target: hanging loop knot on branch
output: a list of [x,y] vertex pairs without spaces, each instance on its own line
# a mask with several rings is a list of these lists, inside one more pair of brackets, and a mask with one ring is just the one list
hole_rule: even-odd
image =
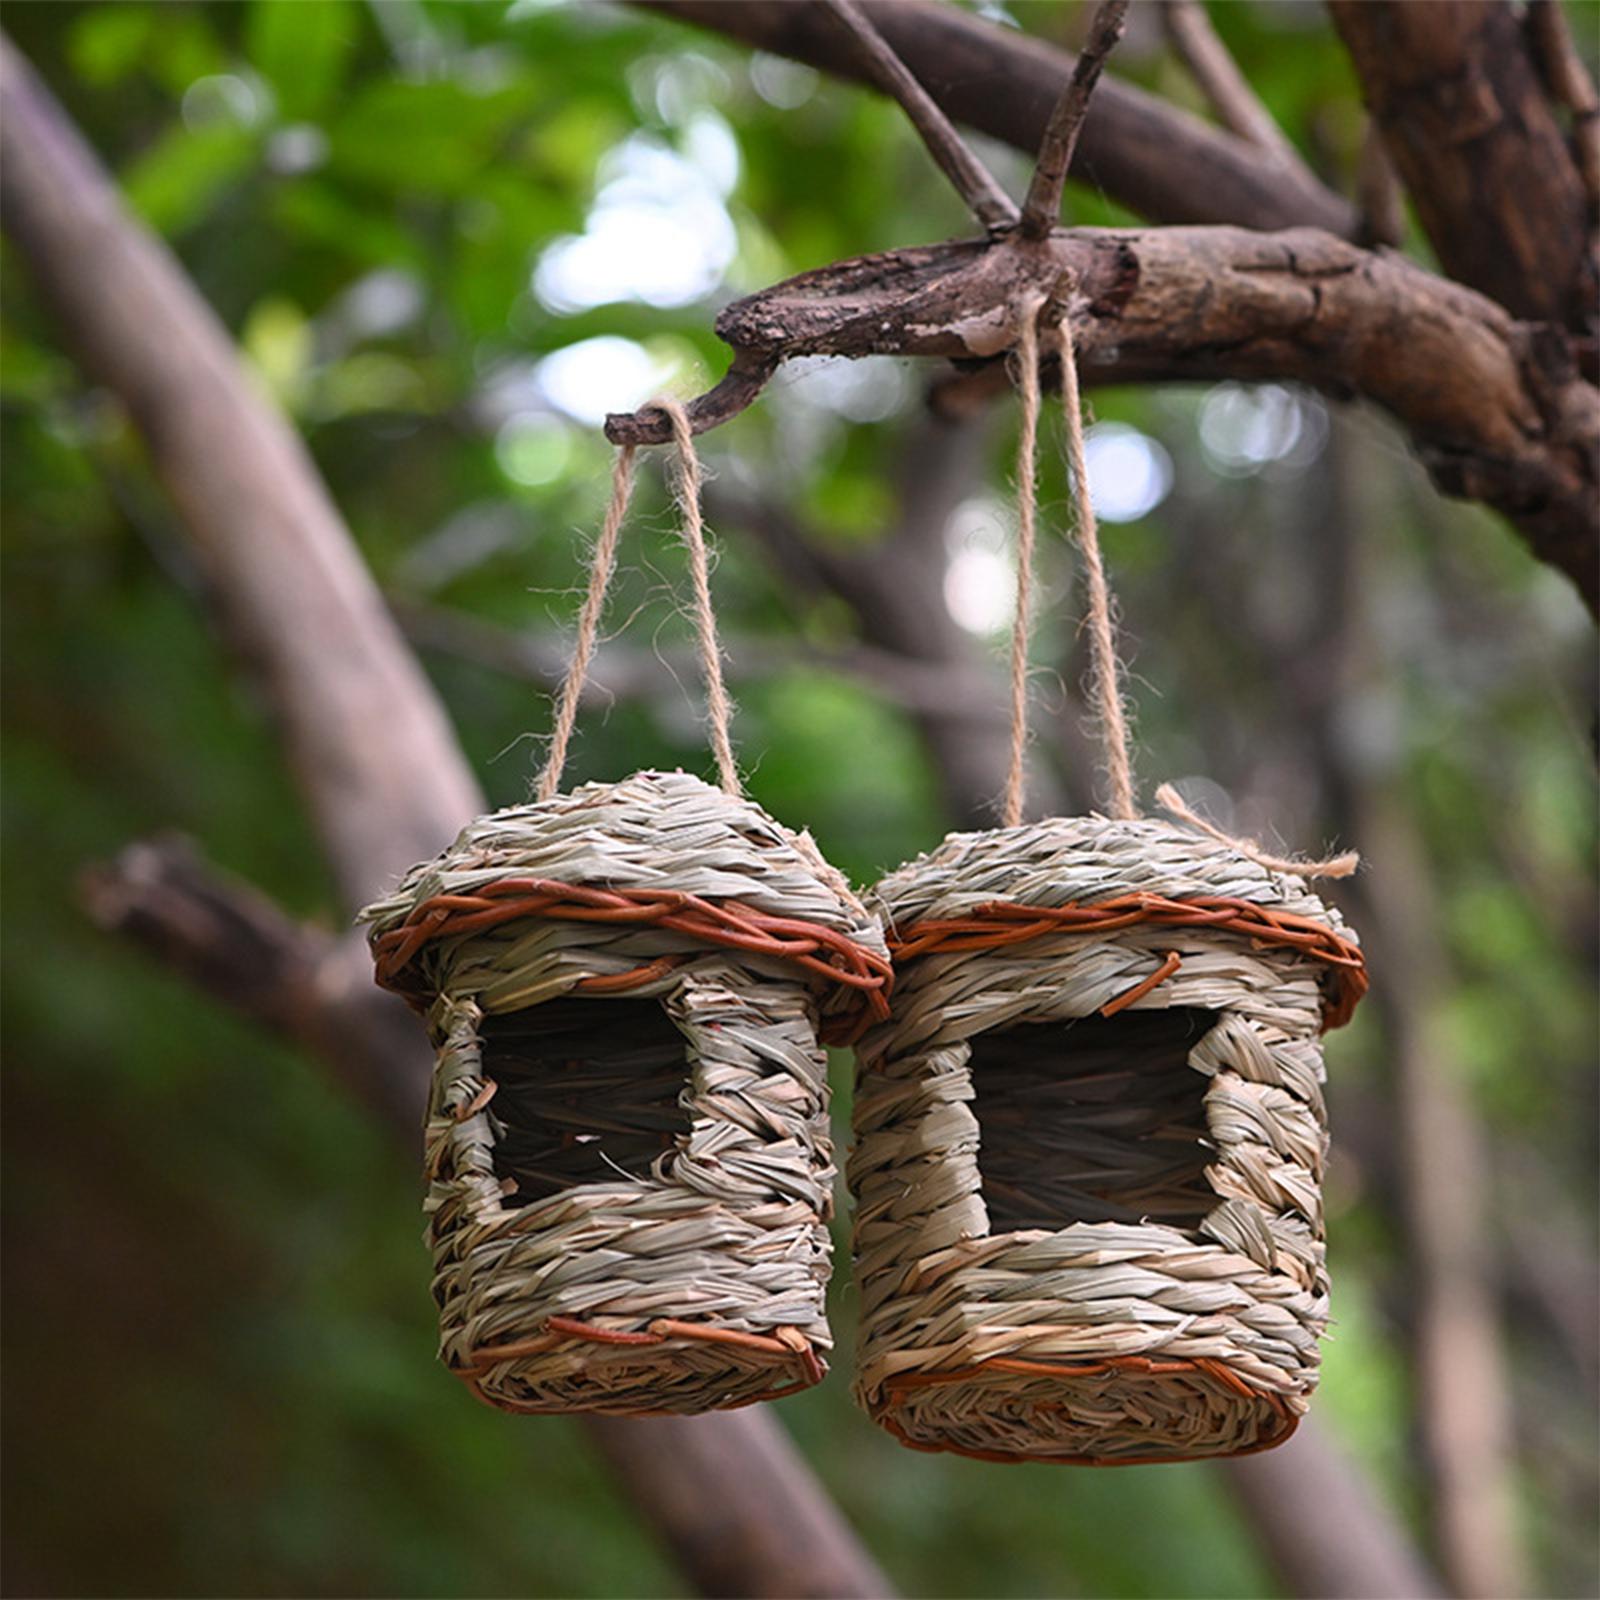
[[1014,365],[1021,410],[1016,473],[1018,488],[1018,534],[1015,599],[1010,654],[1011,739],[1008,773],[1002,806],[1002,824],[1010,828],[1022,821],[1025,780],[1025,751],[1027,740],[1027,681],[1037,509],[1037,430],[1040,402],[1038,363],[1038,318],[1047,298],[1037,290],[1020,296],[1016,304],[1017,341]]
[[652,404],[667,415],[672,429],[674,454],[669,472],[673,491],[681,512],[681,535],[689,556],[695,620],[706,691],[710,741],[723,791],[737,798],[742,792],[730,736],[732,705],[725,688],[720,644],[709,584],[709,567],[701,506],[701,468],[693,442],[690,422],[683,407],[675,400],[660,398]]
[[1004,826],[1016,826],[1022,818],[1026,735],[1026,680],[1037,517],[1037,428],[1040,403],[1039,344],[1041,319],[1050,324],[1060,357],[1065,446],[1076,504],[1075,537],[1083,559],[1087,597],[1085,624],[1089,631],[1091,656],[1090,693],[1104,753],[1111,816],[1121,821],[1137,818],[1129,728],[1123,698],[1113,610],[1088,480],[1082,410],[1067,301],[1074,285],[1067,279],[1053,296],[1032,290],[1015,301],[1017,336],[1015,367],[1021,407],[1017,471],[1019,528],[1016,599],[1011,645],[1011,756],[1002,810]]
[[[644,409],[660,413],[668,423],[673,452],[668,471],[670,488],[680,509],[682,539],[688,555],[693,597],[693,613],[707,695],[708,735],[723,792],[736,797],[743,795],[729,731],[733,708],[725,687],[715,614],[710,595],[709,564],[700,498],[701,470],[687,413],[677,401],[658,397]],[[609,501],[592,556],[570,664],[559,691],[546,761],[535,783],[536,799],[549,801],[559,789],[579,705],[595,651],[605,600],[615,570],[617,546],[634,488],[637,446],[623,443],[614,462]]]
[[558,696],[546,761],[536,782],[535,793],[539,802],[551,799],[558,790],[582,692],[586,682],[597,639],[604,602],[615,567],[619,534],[632,496],[637,448],[631,444],[619,448],[614,462],[610,495],[601,530],[591,559],[586,592],[580,611],[573,653]]

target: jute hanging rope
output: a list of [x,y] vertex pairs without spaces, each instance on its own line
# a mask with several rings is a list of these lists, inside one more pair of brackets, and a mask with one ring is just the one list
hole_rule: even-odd
[[1056,331],[1091,643],[1091,698],[1103,742],[1113,816],[1021,822],[1027,623],[1038,405],[1036,300],[1017,307],[1021,419],[1018,612],[1012,650],[1013,755],[1002,829],[954,835],[877,886],[897,973],[892,1017],[861,1040],[849,1184],[856,1199],[854,1246],[861,1300],[856,1394],[868,1411],[907,1445],[981,1457],[1106,1463],[1182,1459],[1263,1449],[1288,1437],[1314,1386],[1328,1294],[1319,1185],[1326,1148],[1320,1032],[1347,1019],[1367,984],[1355,938],[1302,880],[1329,865],[1287,863],[1217,833],[1138,819],[1107,582],[1089,497],[1072,343],[1064,317]]
[[684,773],[647,773],[558,793],[635,476],[632,449],[619,453],[535,802],[478,819],[436,860],[412,870],[394,894],[366,911],[378,979],[424,1013],[438,1052],[425,1131],[426,1202],[444,1361],[482,1400],[513,1411],[691,1412],[767,1399],[818,1381],[830,1340],[825,1314],[832,1176],[823,1038],[846,1041],[886,1013],[891,970],[878,925],[805,835],[789,832],[741,794],[732,745],[700,510],[698,466],[682,410],[664,401],[676,444],[671,480],[680,507],[720,790]]

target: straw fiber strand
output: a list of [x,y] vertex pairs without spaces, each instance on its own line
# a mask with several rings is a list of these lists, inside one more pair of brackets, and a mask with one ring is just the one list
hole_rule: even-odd
[[827,1122],[826,1059],[818,1039],[824,1016],[846,1033],[883,1011],[888,962],[877,924],[814,850],[753,805],[684,774],[644,773],[482,818],[366,915],[381,980],[425,1011],[437,1053],[425,1134],[426,1207],[444,1362],[487,1402],[513,1411],[694,1412],[768,1399],[820,1380],[830,1339],[824,1312],[833,1170]]
[[1320,1185],[1327,1144],[1320,1032],[1345,1017],[1366,984],[1358,947],[1341,920],[1295,877],[1270,871],[1228,846],[1165,823],[1085,817],[956,836],[878,885],[897,963],[893,1016],[861,1040],[849,1182],[856,1201],[854,1244],[861,1299],[857,1392],[870,1414],[909,1445],[983,1457],[1112,1463],[1217,1456],[1270,1447],[1291,1433],[1315,1385],[1328,1308]]

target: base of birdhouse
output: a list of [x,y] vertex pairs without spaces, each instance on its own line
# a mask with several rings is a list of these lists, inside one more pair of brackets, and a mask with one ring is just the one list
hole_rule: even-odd
[[1059,1365],[1000,1360],[964,1373],[928,1373],[889,1382],[873,1418],[909,1447],[994,1461],[1038,1461],[1091,1465],[1130,1465],[1240,1455],[1271,1448],[1289,1438],[1305,1409],[1304,1399],[1253,1391],[1220,1362],[1124,1358]]
[[800,1330],[784,1326],[760,1335],[716,1323],[664,1318],[604,1318],[594,1321],[559,1316],[544,1319],[539,1334],[477,1347],[455,1370],[479,1399],[499,1409],[530,1414],[591,1413],[627,1416],[682,1415],[735,1407],[796,1393],[820,1381],[827,1370],[815,1346]]

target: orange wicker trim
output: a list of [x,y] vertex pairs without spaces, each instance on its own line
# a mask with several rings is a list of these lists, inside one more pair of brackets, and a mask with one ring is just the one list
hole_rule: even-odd
[[[793,1382],[782,1384],[720,1409],[733,1409],[798,1393],[821,1382],[827,1371],[809,1340],[795,1328],[783,1327],[773,1336],[668,1318],[653,1319],[642,1332],[607,1329],[571,1317],[551,1316],[545,1321],[545,1334],[500,1345],[481,1346],[472,1352],[472,1365],[454,1370],[479,1399],[502,1410],[536,1411],[542,1408],[486,1395],[481,1386],[483,1378],[496,1363],[547,1352],[567,1342],[587,1342],[622,1345],[658,1346],[674,1338],[732,1345],[780,1358],[794,1358],[800,1363],[801,1375]],[[663,1411],[639,1409],[628,1414],[645,1416],[673,1414]]]
[[[887,1019],[893,965],[842,933],[799,919],[774,916],[734,901],[712,902],[680,891],[594,888],[535,878],[504,878],[470,893],[437,895],[419,904],[401,924],[373,940],[376,981],[423,1009],[433,996],[411,964],[424,946],[433,940],[477,932],[519,919],[553,918],[584,922],[660,926],[712,944],[782,959],[857,993],[857,1001],[847,1013],[828,1019],[822,1038],[832,1044],[851,1044],[871,1023]],[[619,993],[651,983],[689,958],[665,955],[628,972],[582,979],[574,988],[581,993]]]
[[[1208,1358],[1154,1360],[1148,1357],[1128,1356],[1076,1364],[1046,1363],[999,1356],[964,1369],[904,1375],[889,1379],[884,1385],[889,1397],[887,1407],[875,1413],[875,1420],[907,1447],[927,1453],[952,1453],[987,1462],[1035,1462],[1109,1467],[1211,1459],[1252,1454],[1271,1449],[1289,1439],[1300,1421],[1278,1395],[1255,1389],[1222,1363]],[[908,1434],[893,1414],[892,1408],[906,1391],[968,1381],[991,1371],[1067,1379],[1097,1376],[1113,1370],[1142,1372],[1157,1377],[1196,1370],[1233,1390],[1242,1397],[1266,1402],[1277,1418],[1273,1431],[1252,1445],[1234,1451],[1187,1454],[1160,1453],[1143,1456],[1101,1457],[1077,1454],[1040,1455],[1031,1453],[976,1450],[953,1444],[918,1441]],[[1066,1407],[1042,1401],[1037,1410],[1062,1410]]]
[[[998,949],[1059,932],[1103,933],[1148,922],[1166,926],[1207,927],[1244,935],[1255,943],[1287,946],[1328,964],[1333,970],[1333,992],[1324,998],[1323,1030],[1345,1025],[1369,985],[1361,948],[1320,922],[1237,898],[1204,895],[1180,900],[1140,891],[1089,904],[1043,907],[996,901],[977,906],[967,917],[924,920],[889,938],[889,950],[897,964],[925,955]],[[1177,971],[1171,954],[1149,988]],[[1127,1005],[1149,989],[1142,988],[1112,1003]]]

